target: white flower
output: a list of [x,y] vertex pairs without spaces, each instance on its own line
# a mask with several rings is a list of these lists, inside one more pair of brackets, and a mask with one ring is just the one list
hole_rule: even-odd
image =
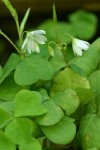
[[88,49],[90,45],[88,42],[82,40],[76,39],[78,38],[73,38],[72,41],[72,45],[74,54],[80,56],[82,56],[82,50],[88,50]]
[[31,54],[31,52],[32,52],[40,53],[39,45],[37,44],[45,44],[45,41],[47,41],[46,37],[42,34],[46,34],[46,32],[42,30],[34,30],[36,31],[28,32],[26,38],[23,43],[22,48],[22,49],[24,52],[27,51],[29,51],[27,52]]

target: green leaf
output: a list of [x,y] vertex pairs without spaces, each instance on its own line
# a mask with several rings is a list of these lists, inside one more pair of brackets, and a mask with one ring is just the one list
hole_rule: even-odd
[[33,127],[31,128],[33,128],[32,131],[33,129],[32,133],[32,137],[33,137],[37,138],[38,136],[38,138],[42,136],[41,135],[43,136],[43,134],[39,126],[36,122],[35,120],[32,120]]
[[39,88],[39,92],[42,96],[42,101],[45,101],[51,98],[49,97],[47,91],[45,89],[41,88],[40,90]]
[[94,95],[93,91],[90,89],[80,88],[76,88],[75,90],[79,98],[80,102],[81,105],[85,105],[91,101],[93,99]]
[[6,78],[0,85],[0,99],[3,100],[9,101],[14,99],[15,95],[22,89],[22,87],[16,84],[14,80],[14,76],[12,72],[10,75],[6,77]]
[[14,143],[1,131],[0,132],[0,149],[3,150],[16,150]]
[[71,142],[74,138],[76,133],[76,129],[75,125],[72,120],[74,119],[72,119],[67,117],[63,117],[65,118],[62,118],[60,122],[56,124],[51,126],[46,126],[48,127],[44,126],[41,126],[41,128],[44,133],[48,138],[48,139],[54,143],[59,144],[67,144]]
[[4,101],[0,103],[0,108],[9,113],[12,113],[14,110],[14,102],[13,101],[9,101],[9,102]]
[[77,107],[78,109],[79,103],[79,99],[75,91],[71,89],[67,89],[61,92],[59,92],[56,94],[55,95],[51,100],[53,101],[63,109],[66,113],[68,115],[72,114],[75,110],[76,112]]
[[99,61],[100,45],[100,38],[97,39],[97,40],[92,43],[94,44],[91,44],[90,48],[86,51],[85,51],[81,57],[79,56],[76,57],[69,62],[70,67],[75,71],[84,76],[88,76],[97,68]]
[[20,56],[16,54],[12,53],[10,56],[3,69],[3,75],[1,79],[0,78],[0,83],[14,70],[15,70],[18,64],[21,60]]
[[87,12],[83,10],[79,10],[73,13],[69,16],[69,21],[70,19],[72,26],[73,24],[74,31],[76,34],[78,38],[87,40],[92,38],[96,32],[97,26],[97,18],[95,14]]
[[2,1],[8,9],[13,17],[15,21],[18,21],[18,16],[16,11],[14,7],[13,9],[13,7],[9,1],[10,0],[2,0]]
[[34,139],[32,139],[29,143],[25,143],[25,144],[19,146],[19,150],[42,150],[42,146],[40,144],[38,140]]
[[81,121],[79,129],[79,138],[81,145],[83,148],[84,149],[96,147],[96,148],[100,148],[100,115],[92,114],[88,114],[84,116]]
[[28,18],[30,12],[30,8],[28,8],[22,21],[20,27],[20,33],[21,35],[23,31]]
[[22,85],[29,85],[34,83],[38,81],[39,79],[44,80],[48,80],[52,78],[53,74],[53,69],[50,63],[44,59],[41,58],[35,55],[36,56],[28,57],[26,58],[21,61],[17,67],[16,72],[15,70],[15,75],[14,77],[17,84]]
[[64,114],[60,107],[56,105],[55,104],[53,101],[49,100],[47,102],[46,100],[43,104],[44,108],[45,106],[47,110],[47,113],[36,118],[37,123],[40,125],[46,126],[53,125],[58,122],[59,122],[61,118],[62,118]]
[[12,116],[2,109],[0,107],[0,128],[2,128],[6,125],[12,120]]
[[93,90],[95,94],[96,95],[100,95],[100,71],[96,71],[92,73],[89,78],[90,83],[91,87]]
[[47,112],[46,108],[42,105],[42,98],[40,94],[40,93],[34,91],[22,90],[16,95],[14,102],[14,115],[15,117],[26,116],[33,116],[31,117],[41,115]]
[[30,141],[32,134],[33,125],[31,120],[26,118],[16,118],[10,122],[6,127],[5,129],[5,133],[13,142],[14,143],[19,145],[20,144],[24,144],[28,142],[30,142]]
[[62,91],[68,88],[76,89],[77,88],[83,88],[90,89],[90,85],[88,80],[85,78],[76,73],[71,69],[67,67],[68,68],[66,68],[62,71],[55,77],[53,81],[53,85],[51,89],[51,93],[52,97],[56,92]]

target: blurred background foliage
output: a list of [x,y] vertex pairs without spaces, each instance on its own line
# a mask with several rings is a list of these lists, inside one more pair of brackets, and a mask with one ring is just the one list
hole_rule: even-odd
[[[46,30],[47,34],[48,42],[52,40],[52,41],[59,42],[63,40],[63,42],[68,42],[70,45],[70,39],[67,38],[67,36],[64,36],[64,33],[68,33],[78,38],[89,41],[90,43],[99,36],[100,32],[99,26],[100,26],[99,20],[100,18],[100,1],[98,0],[54,0],[56,1],[50,0],[41,0],[43,1],[37,0],[27,0],[29,1],[23,0],[10,0],[10,1],[17,11],[19,16],[19,20],[20,22],[22,18],[28,7],[32,8],[31,9],[30,15],[27,24],[25,28],[25,30],[30,30],[39,29]],[[1,0],[0,3],[0,27],[4,33],[6,33],[13,41],[17,41],[18,39],[16,28],[14,22],[14,21],[6,7],[3,4]],[[15,51],[11,45],[1,36],[0,37],[0,64],[4,65],[11,52]],[[57,24],[54,24],[52,20],[52,6],[54,2],[56,7],[57,12],[58,22]],[[42,55],[47,55],[48,51],[42,51]],[[40,49],[44,49],[48,47],[44,45],[44,48],[42,45]],[[70,54],[72,58],[72,54],[68,53]],[[70,52],[70,47],[69,50]]]

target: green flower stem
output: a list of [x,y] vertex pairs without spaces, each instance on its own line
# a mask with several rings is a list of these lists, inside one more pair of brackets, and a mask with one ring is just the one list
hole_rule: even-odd
[[8,40],[11,44],[17,51],[18,53],[22,53],[20,51],[16,46],[10,39],[6,34],[5,36],[5,32],[4,34],[0,29],[0,34]]
[[63,36],[67,35],[68,36],[72,39],[74,38],[74,37],[67,33],[66,32]]
[[53,44],[57,46],[59,45],[57,44],[53,41],[51,41],[47,44],[50,45],[52,45]]

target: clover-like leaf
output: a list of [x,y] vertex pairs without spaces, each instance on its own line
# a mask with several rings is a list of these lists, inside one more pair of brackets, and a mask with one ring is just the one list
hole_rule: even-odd
[[17,67],[17,69],[16,69],[14,77],[17,84],[22,85],[29,85],[34,83],[38,81],[39,79],[44,80],[48,80],[52,78],[53,74],[53,69],[50,63],[46,60],[37,56],[31,56],[33,57],[28,57],[22,60]]
[[63,116],[64,114],[60,107],[56,105],[53,101],[49,100],[47,102],[46,100],[43,104],[44,108],[45,106],[47,110],[47,113],[43,115],[37,117],[36,120],[39,125],[50,126],[48,125],[53,125],[60,121],[60,120]]
[[20,144],[24,144],[28,142],[30,142],[31,136],[32,138],[32,133],[33,125],[31,120],[27,118],[16,118],[10,122],[6,127],[5,129],[5,133],[13,142],[14,143],[19,145]]
[[40,94],[40,93],[33,91],[25,90],[21,90],[16,96],[14,102],[14,115],[15,117],[26,116],[36,116],[41,115],[47,112],[46,108],[42,105],[42,98]]
[[16,148],[14,144],[11,140],[11,139],[6,136],[3,131],[0,131],[0,149],[3,150],[16,150]]
[[41,146],[39,141],[33,138],[32,138],[29,143],[25,143],[25,144],[19,146],[19,150],[42,150],[42,146]]
[[8,113],[2,109],[0,107],[0,128],[2,128],[6,125],[12,120],[12,116]]
[[73,124],[73,119],[71,118],[65,117],[61,119],[61,121],[54,125],[50,126],[41,126],[41,128],[44,133],[48,138],[48,139],[54,143],[59,144],[67,144],[71,142],[74,138],[76,133],[76,127],[74,123]]
[[3,74],[1,80],[0,78],[0,83],[14,70],[15,70],[18,64],[21,60],[20,56],[19,56],[16,54],[12,53],[6,63],[3,68]]
[[79,103],[79,99],[76,93],[73,89],[67,89],[61,92],[58,92],[57,95],[56,93],[54,97],[52,97],[52,101],[53,101],[63,109],[66,113],[68,115],[72,114],[75,110],[76,112],[77,107],[78,109]]
[[14,80],[14,76],[12,72],[10,75],[6,77],[4,81],[0,84],[0,98],[1,100],[10,101],[14,99],[16,94],[22,89],[22,87],[16,84]]
[[63,70],[55,77],[53,81],[53,85],[51,89],[51,93],[52,97],[56,92],[62,91],[68,88],[76,89],[77,88],[83,88],[90,89],[90,85],[88,80],[85,78],[81,76],[75,72],[71,69],[67,67],[68,68],[66,68]]
[[94,72],[90,75],[89,79],[91,87],[93,90],[95,94],[96,95],[100,95],[100,71],[99,70]]
[[78,134],[81,145],[83,148],[84,149],[92,148],[95,147],[100,149],[100,115],[92,114],[88,114],[84,116],[81,121],[79,129],[79,134]]

